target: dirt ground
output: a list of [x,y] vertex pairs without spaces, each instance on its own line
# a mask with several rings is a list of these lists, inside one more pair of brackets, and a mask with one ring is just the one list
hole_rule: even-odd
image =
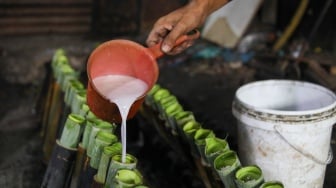
[[[0,112],[0,187],[12,188],[21,187],[39,187],[46,167],[42,161],[41,138],[40,134],[41,122],[41,111],[39,101],[46,93],[42,92],[42,87],[47,75],[46,69],[56,48],[64,48],[69,56],[74,67],[84,73],[86,60],[92,49],[105,39],[92,39],[80,36],[40,36],[38,37],[28,37],[0,38],[0,49],[0,101],[1,105]],[[202,50],[207,49],[206,42],[200,41],[195,47],[180,55],[172,57],[164,57],[158,60],[160,71],[158,84],[168,89],[176,96],[186,109],[193,111],[197,119],[206,128],[212,129],[220,137],[228,136],[228,140],[233,149],[237,149],[236,128],[236,121],[231,112],[231,106],[236,89],[245,83],[258,79],[258,71],[237,60],[233,61],[217,56],[210,56],[209,52]],[[167,145],[150,127],[140,115],[136,115],[134,124],[143,123],[138,126],[128,126],[130,151],[138,157],[145,176],[152,187],[203,187],[202,183],[193,175],[193,171],[180,161],[174,150]],[[331,188],[336,186],[336,161],[334,160],[327,168],[324,187]],[[334,128],[331,146],[336,152],[336,137]],[[138,37],[133,39],[142,42],[144,38]]]

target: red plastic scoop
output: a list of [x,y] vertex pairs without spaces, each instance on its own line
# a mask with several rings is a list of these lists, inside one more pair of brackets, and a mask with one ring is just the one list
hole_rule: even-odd
[[[156,59],[165,54],[160,49],[161,44],[160,44],[147,48],[137,43],[128,40],[118,39],[114,40],[108,41],[98,46],[91,54],[88,60],[87,70],[88,74],[87,101],[91,111],[98,117],[104,120],[117,123],[121,122],[120,112],[116,104],[112,103],[97,92],[93,84],[92,80],[97,77],[112,74],[125,75],[134,77],[142,80],[147,83],[148,89],[143,96],[137,99],[131,107],[128,115],[128,119],[133,117],[140,107],[147,92],[151,89],[158,79],[159,71]],[[189,39],[190,35],[184,35],[177,40],[176,45],[180,44]]]

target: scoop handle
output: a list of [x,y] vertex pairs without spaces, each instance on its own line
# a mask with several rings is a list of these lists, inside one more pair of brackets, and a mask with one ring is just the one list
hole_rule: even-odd
[[[177,46],[188,40],[194,36],[199,34],[199,31],[197,29],[193,29],[193,30],[184,35],[180,36],[176,41],[174,46]],[[152,46],[148,48],[155,58],[156,59],[164,55],[165,53],[161,50],[162,40],[161,42]]]

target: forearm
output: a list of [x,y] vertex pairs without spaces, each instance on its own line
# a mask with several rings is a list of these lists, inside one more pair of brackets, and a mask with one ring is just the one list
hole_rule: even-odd
[[196,4],[200,7],[199,8],[203,9],[203,12],[208,16],[212,13],[226,4],[231,0],[190,0],[190,4]]

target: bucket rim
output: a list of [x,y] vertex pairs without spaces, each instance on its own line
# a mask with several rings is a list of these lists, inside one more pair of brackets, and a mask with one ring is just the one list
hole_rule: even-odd
[[[245,109],[249,111],[254,111],[258,113],[263,113],[277,115],[299,116],[306,115],[322,114],[326,114],[325,112],[331,112],[327,114],[336,115],[336,96],[334,92],[327,88],[323,86],[313,83],[305,81],[294,80],[280,79],[271,79],[267,80],[263,80],[251,82],[242,86],[236,90],[235,97],[234,96],[233,106],[237,106],[237,104]],[[252,87],[254,87],[262,85],[267,85],[280,84],[278,83],[285,84],[290,84],[303,86],[313,88],[325,93],[335,100],[330,104],[319,108],[318,109],[302,110],[298,111],[292,110],[282,110],[268,109],[260,107],[255,106],[247,103],[241,100],[238,96],[239,93],[243,91]]]

